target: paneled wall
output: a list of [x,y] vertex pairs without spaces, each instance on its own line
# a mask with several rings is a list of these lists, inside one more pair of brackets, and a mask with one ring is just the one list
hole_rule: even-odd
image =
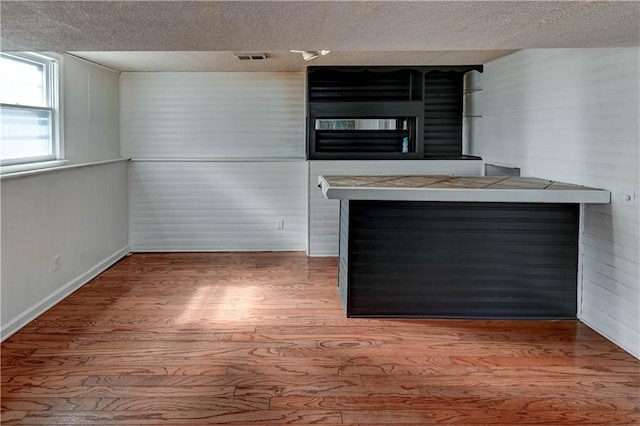
[[177,159],[275,159],[304,158],[304,75],[300,73],[123,73],[120,78],[121,90],[121,155],[137,159],[148,158]]
[[68,56],[64,56],[63,63],[62,99],[64,106],[64,142],[66,156],[69,164],[77,164],[116,158],[120,157],[119,152],[119,77],[117,73]]
[[[26,176],[2,179],[2,214],[1,218],[2,236],[1,308],[2,338],[6,338],[108,267],[128,252],[127,164],[124,160],[113,163],[85,166],[55,171],[41,172]],[[60,268],[54,271],[52,258],[60,255]]]
[[312,256],[338,256],[339,210],[339,200],[327,200],[318,187],[318,175],[405,175],[409,174],[482,175],[482,160],[433,160],[425,161],[419,160],[413,161],[407,160],[385,161],[356,160],[352,161],[333,161],[320,160],[309,162],[309,233],[308,254]]
[[[247,251],[304,250],[306,237],[306,183],[307,169],[305,161],[223,162],[149,162],[131,162],[130,173],[130,234],[132,251]],[[283,229],[276,229],[277,220],[283,220]]]
[[[608,205],[585,205],[581,249],[582,263],[578,313],[582,321],[640,358],[640,234],[639,230],[640,154],[640,80],[640,50],[636,48],[614,49],[566,49],[526,50],[486,63],[484,73],[476,75],[470,85],[484,90],[469,96],[466,113],[483,116],[469,120],[471,154],[482,156],[484,161],[521,167],[523,174],[606,189],[612,192],[612,203]],[[623,196],[626,192],[635,196],[635,203],[624,203]]]
[[[130,212],[131,246],[134,251],[225,251],[304,250],[306,242],[306,196],[307,166],[304,160],[304,75],[300,73],[126,73],[121,75],[121,149],[124,156],[132,157],[130,187]],[[283,229],[276,229],[276,222],[283,220]]]

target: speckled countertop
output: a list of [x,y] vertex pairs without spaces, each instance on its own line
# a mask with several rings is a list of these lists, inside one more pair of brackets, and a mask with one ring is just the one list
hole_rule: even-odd
[[319,176],[319,184],[326,198],[334,199],[440,201],[491,202],[539,202],[570,203],[610,203],[610,193],[604,190],[531,177],[477,176],[415,175],[409,176]]

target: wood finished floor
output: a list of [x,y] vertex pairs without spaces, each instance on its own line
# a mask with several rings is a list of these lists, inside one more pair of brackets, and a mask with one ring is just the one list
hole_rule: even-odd
[[37,425],[71,424],[90,425],[309,424],[391,425],[396,424],[640,424],[640,362],[578,322],[347,319],[343,316],[336,291],[336,258],[310,258],[298,253],[249,253],[241,254],[138,254],[127,257],[7,340],[2,345],[2,424]]

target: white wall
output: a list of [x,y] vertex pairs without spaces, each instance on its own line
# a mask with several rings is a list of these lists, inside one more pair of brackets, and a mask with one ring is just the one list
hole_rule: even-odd
[[[131,162],[130,175],[130,220],[132,251],[246,251],[305,250],[306,232],[306,185],[307,167],[305,161],[221,162],[141,162]],[[276,229],[276,220],[284,220],[284,229]]]
[[[612,205],[586,205],[584,211],[584,229],[582,237],[582,276],[579,315],[584,322],[636,356],[640,358],[640,234],[639,230],[640,142],[640,86],[640,50],[636,48],[615,49],[576,49],[524,50],[486,64],[484,73],[476,76],[472,84],[484,90],[469,97],[467,113],[481,114],[482,118],[472,119],[470,130],[471,154],[482,156],[485,161],[519,166],[526,175],[606,189],[612,192]],[[635,192],[635,206],[625,205],[621,199],[624,190]]]
[[[121,147],[123,155],[132,157],[130,185],[130,216],[131,246],[134,251],[225,251],[304,250],[306,243],[306,196],[307,166],[304,160],[304,73],[123,73],[121,77]],[[284,219],[284,229],[276,229],[277,219]]]
[[[107,164],[74,167],[69,169],[37,173],[21,177],[3,178],[1,191],[2,203],[1,225],[2,229],[1,313],[2,339],[6,338],[105,269],[128,252],[127,197],[127,162],[121,161]],[[52,257],[60,254],[62,267],[54,272]]]
[[[119,158],[118,89],[118,74],[86,63],[65,55],[62,68],[62,98],[64,105],[64,121],[63,128],[68,165],[55,171],[28,172],[19,176],[3,176],[1,183],[1,269],[0,286],[1,306],[0,321],[3,340],[124,255],[128,250],[127,163],[123,162],[85,166],[80,164]],[[61,255],[62,267],[54,272],[52,268],[52,256]]]
[[120,157],[119,150],[119,78],[118,73],[101,68],[69,56],[63,56],[63,74],[62,83],[64,111],[64,135],[66,156],[69,164],[77,164],[116,158]]
[[304,73],[123,73],[120,78],[121,90],[121,151],[123,156],[138,159],[148,158],[181,159],[189,158],[206,159],[275,159],[294,158],[303,159],[305,150],[304,127]]
[[412,161],[408,160],[388,161],[323,161],[309,161],[309,226],[308,255],[313,256],[338,256],[339,210],[339,200],[326,200],[318,186],[318,175],[404,175],[411,174],[482,175],[482,160],[450,160]]

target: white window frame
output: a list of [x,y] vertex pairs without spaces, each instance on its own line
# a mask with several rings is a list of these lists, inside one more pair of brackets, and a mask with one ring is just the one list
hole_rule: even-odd
[[64,148],[62,126],[63,118],[61,94],[62,90],[62,59],[61,55],[27,52],[0,52],[2,56],[44,65],[46,75],[47,107],[16,104],[0,104],[4,108],[10,108],[34,111],[50,111],[51,115],[50,129],[52,149],[52,155],[33,157],[26,157],[14,159],[0,159],[0,171],[4,173],[56,166],[64,164]]

